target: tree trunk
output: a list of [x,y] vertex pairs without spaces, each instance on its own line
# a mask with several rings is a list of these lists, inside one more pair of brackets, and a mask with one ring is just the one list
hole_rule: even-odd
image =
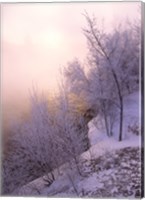
[[79,175],[82,176],[83,176],[80,169],[79,165],[79,161],[78,160],[76,157],[76,155],[74,158],[76,167]]
[[107,117],[107,113],[105,109],[105,102],[102,102],[103,109],[104,119],[106,130],[108,138],[110,136],[109,131],[109,129]]
[[122,137],[123,123],[123,99],[121,96],[120,101],[120,121],[119,134],[119,141],[122,141]]
[[108,137],[110,136],[108,123],[106,114],[104,112],[104,118],[106,130]]

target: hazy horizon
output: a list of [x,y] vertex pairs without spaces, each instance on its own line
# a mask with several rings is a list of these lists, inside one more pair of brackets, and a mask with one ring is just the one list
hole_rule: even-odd
[[105,27],[107,31],[111,31],[112,27],[119,22],[124,22],[127,18],[132,21],[135,20],[138,13],[138,7],[140,2],[96,2],[92,3],[86,2],[88,3],[49,3],[43,4],[39,3],[11,4],[5,3],[1,5],[1,37],[2,51],[1,55],[2,61],[2,102],[4,115],[10,115],[18,111],[19,113],[19,108],[25,107],[28,102],[29,91],[33,85],[36,85],[40,91],[48,91],[52,93],[57,90],[57,83],[59,80],[59,69],[64,66],[70,61],[76,57],[82,62],[85,61],[87,53],[87,45],[86,40],[82,32],[82,28],[86,26],[86,22],[83,14],[85,9],[90,15],[94,14],[100,23],[104,19]]

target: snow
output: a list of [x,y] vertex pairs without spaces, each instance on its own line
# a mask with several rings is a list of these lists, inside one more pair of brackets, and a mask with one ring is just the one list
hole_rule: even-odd
[[[94,123],[94,119],[90,121],[88,125],[89,129],[89,130],[88,134],[91,146],[90,149],[82,154],[82,158],[86,159],[95,158],[102,155],[107,152],[113,150],[121,149],[127,147],[137,147],[141,146],[141,135],[132,135],[134,134],[128,132],[127,128],[131,121],[140,119],[139,118],[139,92],[136,92],[128,96],[124,99],[124,133],[125,133],[122,141],[120,142],[118,141],[118,137],[116,137],[117,133],[114,138],[112,137],[108,137],[104,132],[104,130],[98,129],[97,128]],[[114,127],[113,131],[117,130],[117,126],[115,127]]]
[[108,152],[108,151],[120,149],[127,147],[139,147],[141,144],[141,136],[131,135],[131,136],[127,138],[120,142],[118,141],[114,138],[107,138],[106,140],[106,137],[101,141],[94,145],[90,147],[90,149],[82,154],[81,157],[85,159],[96,158],[99,156],[103,155],[103,154]]
[[[97,175],[98,174],[94,173],[92,175],[84,180],[83,179],[80,183],[79,181],[78,188],[83,188],[85,190],[90,190],[90,188],[91,188],[93,192],[96,188],[96,185]],[[103,184],[98,182],[97,185],[98,188],[100,188],[104,186]]]
[[[137,195],[138,190],[134,191],[134,187],[139,187],[140,183],[136,183],[141,179],[140,169],[139,150],[141,143],[141,135],[135,135],[128,132],[127,128],[131,121],[139,119],[139,93],[137,92],[130,95],[124,99],[124,136],[121,142],[118,141],[117,134],[115,134],[115,137],[107,137],[103,129],[97,129],[94,123],[94,120],[90,121],[88,125],[89,129],[88,135],[90,140],[91,146],[89,150],[83,153],[80,157],[83,162],[84,172],[88,175],[85,177],[80,177],[76,175],[75,170],[69,171],[67,163],[60,167],[61,175],[57,175],[56,179],[49,187],[44,185],[45,183],[42,177],[38,179],[15,191],[17,195],[35,195],[59,197],[77,197],[78,195],[81,197],[113,197],[122,198],[126,197],[133,198]],[[75,184],[78,193],[77,195],[71,182],[69,176],[71,176],[74,184]],[[117,130],[117,124],[116,126],[113,131]],[[123,156],[120,156],[122,152]],[[99,161],[96,159],[100,159]]]
[[[139,149],[134,147],[130,147],[128,148],[124,148],[121,150],[115,151],[111,151],[110,153],[102,155],[100,161],[95,164],[99,165],[103,168],[99,171],[95,171],[95,167],[94,169],[95,173],[91,174],[90,176],[79,183],[79,187],[84,189],[85,190],[85,194],[89,197],[121,197],[134,197],[137,191],[134,190],[134,186],[140,188],[140,181],[141,175],[139,167],[140,167],[139,156]],[[135,165],[133,167],[132,165],[132,161],[134,161]],[[108,170],[108,167],[107,167],[110,162],[111,164]],[[115,161],[117,157],[118,162],[115,162]],[[96,162],[95,158],[93,161]],[[115,155],[118,154],[118,156]],[[123,154],[123,156],[120,155]]]
[[88,135],[90,142],[91,146],[91,150],[93,153],[95,148],[96,149],[97,147],[94,145],[97,144],[98,148],[98,153],[100,152],[100,154],[106,150],[106,148],[113,149],[126,147],[131,145],[132,146],[137,146],[141,145],[141,138],[140,136],[136,136],[128,132],[128,126],[131,125],[136,122],[139,123],[139,94],[140,96],[139,92],[136,92],[124,98],[124,115],[123,126],[123,142],[116,142],[116,141],[118,138],[118,125],[117,121],[113,129],[114,134],[114,138],[108,138],[106,134],[104,129],[99,128],[99,130],[95,125],[95,120],[98,120],[98,116],[96,119],[91,120],[88,124],[89,130]]

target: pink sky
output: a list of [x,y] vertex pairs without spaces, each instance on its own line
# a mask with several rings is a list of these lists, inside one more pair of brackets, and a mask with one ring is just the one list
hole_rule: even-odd
[[28,97],[28,90],[31,89],[33,84],[36,84],[40,90],[49,90],[52,92],[56,89],[57,81],[59,78],[58,72],[59,68],[63,66],[75,57],[77,57],[82,61],[85,59],[87,52],[86,40],[82,33],[81,28],[85,26],[85,20],[82,14],[85,9],[88,13],[93,14],[100,20],[104,18],[105,22],[105,26],[109,32],[113,26],[113,24],[117,24],[118,21],[122,21],[127,17],[133,21],[136,17],[138,10],[139,2],[120,2],[114,3],[106,2],[98,3],[68,3],[34,4],[1,4],[1,25],[2,51],[1,55],[2,59],[2,92],[4,104],[9,104],[17,106],[16,100],[19,99],[23,102],[24,98]]

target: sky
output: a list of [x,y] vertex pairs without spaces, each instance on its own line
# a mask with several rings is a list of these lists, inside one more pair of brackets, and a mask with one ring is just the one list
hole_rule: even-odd
[[86,24],[85,18],[82,14],[86,10],[90,15],[94,14],[99,21],[104,20],[106,30],[111,32],[113,25],[120,21],[123,21],[127,18],[131,20],[135,20],[138,13],[139,2],[98,2],[94,3],[36,3],[38,4],[30,3],[20,4],[16,3],[12,4],[1,4],[1,60],[2,94],[2,104],[4,107],[4,112],[10,114],[24,106],[28,100],[29,91],[35,84],[40,91],[48,91],[52,93],[57,90],[57,83],[59,80],[59,69],[65,66],[67,62],[77,58],[83,62],[87,54],[87,46],[86,39],[82,33],[82,29]]

